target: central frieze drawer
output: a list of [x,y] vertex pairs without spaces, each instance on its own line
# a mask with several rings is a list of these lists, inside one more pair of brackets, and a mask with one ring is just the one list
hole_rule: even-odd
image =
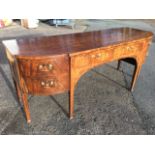
[[113,55],[112,50],[109,50],[101,49],[99,50],[98,50],[94,52],[92,52],[90,56],[92,60],[93,64],[93,66],[96,66],[102,64],[102,63],[112,59],[112,53]]
[[74,56],[73,55],[72,60],[73,58],[74,57],[74,67],[83,68],[91,68],[89,67],[94,66],[104,62],[105,61],[109,60],[112,56],[112,52],[111,50],[97,49],[95,50],[94,50],[87,52],[84,54],[79,54]]

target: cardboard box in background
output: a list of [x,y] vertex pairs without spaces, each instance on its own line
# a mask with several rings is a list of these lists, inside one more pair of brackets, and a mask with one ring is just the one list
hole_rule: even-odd
[[21,19],[21,25],[26,28],[37,28],[39,23],[39,20],[37,19]]

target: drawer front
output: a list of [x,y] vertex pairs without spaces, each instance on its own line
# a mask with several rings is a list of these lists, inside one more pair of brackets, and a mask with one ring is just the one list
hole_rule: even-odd
[[89,53],[85,53],[87,54],[80,54],[76,56],[73,56],[72,59],[74,57],[74,65],[73,63],[74,67],[79,68],[88,67],[86,66],[91,66],[92,64],[92,59]]
[[107,48],[98,49],[94,49],[89,51],[85,51],[84,53],[80,52],[75,54],[72,54],[70,55],[71,59],[71,74],[75,79],[76,82],[80,77],[82,75],[86,72],[92,68],[102,64],[120,59],[130,57],[135,57],[140,54],[139,53],[139,52],[143,52],[143,46],[144,46],[143,42],[137,42],[133,43],[133,42],[131,43],[121,44],[117,46],[111,46]]
[[54,76],[59,76],[59,75],[64,73],[69,72],[69,60],[68,56],[64,55],[59,55],[61,56],[54,56],[50,58],[42,58],[37,60],[33,60],[31,63],[31,76],[33,77],[37,77]]
[[119,46],[114,48],[113,53],[114,51],[114,56],[113,54],[114,59],[121,58],[119,57],[124,57],[128,56],[128,58],[131,54],[131,56],[136,55],[137,52],[141,52],[141,51],[143,48],[143,43],[134,43],[136,44],[132,43],[130,43],[125,45]]
[[99,50],[95,52],[92,52],[91,54],[93,65],[94,66],[100,65],[100,64],[112,61],[117,60],[124,57],[124,58],[127,57],[133,56],[137,55],[137,52],[141,52],[141,51],[143,47],[143,43],[138,43],[132,44],[134,43],[128,43],[130,44],[122,45],[117,47],[113,47],[108,49]]
[[34,95],[48,95],[60,93],[68,90],[69,88],[69,76],[65,74],[62,74],[64,75],[60,75],[62,76],[58,78],[54,77],[39,78],[35,79],[30,78],[26,78],[26,81],[29,93],[33,94]]
[[20,69],[21,72],[24,77],[31,77],[35,78],[49,76],[57,76],[61,74],[66,73],[69,71],[69,57],[66,55],[56,55],[58,56],[42,57],[34,57],[34,59],[30,58],[32,59],[25,58],[27,59],[19,59],[18,61]]
[[107,50],[109,49],[105,50],[101,49],[103,50],[98,50],[94,52],[91,53],[90,56],[92,60],[93,64],[93,66],[96,66],[108,61],[112,59],[113,55],[113,54],[112,50]]
[[48,95],[60,93],[65,91],[69,89],[69,57],[66,55],[57,55],[59,56],[41,57],[34,57],[34,59],[22,60],[23,59],[19,60],[20,65],[20,70],[25,80],[27,87],[29,93],[39,95]]
[[75,68],[80,68],[78,69],[86,68],[90,68],[100,64],[111,59],[112,55],[112,51],[110,50],[93,50],[84,54],[80,54],[72,57],[73,62],[72,66],[73,64]]

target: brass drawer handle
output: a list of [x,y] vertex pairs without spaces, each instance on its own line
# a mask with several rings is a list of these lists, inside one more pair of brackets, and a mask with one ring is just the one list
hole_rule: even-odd
[[93,58],[99,58],[103,55],[100,53],[96,54],[97,55],[94,54],[90,56]]
[[131,46],[127,46],[127,50],[130,51],[134,49],[135,48]]
[[96,56],[96,58],[100,58],[102,54],[100,53],[99,52]]
[[42,70],[43,69],[43,65],[39,65],[39,70]]
[[41,71],[46,69],[50,71],[53,69],[53,65],[51,64],[40,64],[38,68],[39,68],[40,72]]
[[52,70],[53,69],[53,65],[51,64],[49,64],[47,65],[49,70]]
[[55,86],[55,82],[52,80],[48,81],[41,81],[41,86],[44,87],[51,87]]
[[54,86],[54,81],[50,81],[50,85],[49,83],[50,86]]
[[41,81],[41,86],[45,86],[46,83],[43,81]]
[[95,55],[91,55],[92,58],[95,58]]

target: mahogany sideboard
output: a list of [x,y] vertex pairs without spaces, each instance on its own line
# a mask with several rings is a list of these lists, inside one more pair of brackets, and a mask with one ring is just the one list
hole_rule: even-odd
[[58,93],[62,93],[68,90],[70,95],[69,110],[69,117],[73,119],[74,107],[74,90],[77,83],[81,76],[89,70],[99,65],[109,62],[117,60],[121,60],[126,58],[130,58],[134,59],[136,63],[135,67],[135,71],[132,79],[131,88],[132,91],[136,81],[136,80],[140,72],[142,65],[145,61],[149,45],[152,40],[153,34],[154,33],[146,31],[130,28],[116,28],[112,29],[102,30],[96,31],[63,35],[53,36],[49,36],[33,37],[17,39],[7,40],[3,41],[3,45],[5,46],[7,57],[9,61],[11,69],[13,79],[19,100],[23,104],[28,124],[31,122],[28,100],[28,95],[52,95]]

